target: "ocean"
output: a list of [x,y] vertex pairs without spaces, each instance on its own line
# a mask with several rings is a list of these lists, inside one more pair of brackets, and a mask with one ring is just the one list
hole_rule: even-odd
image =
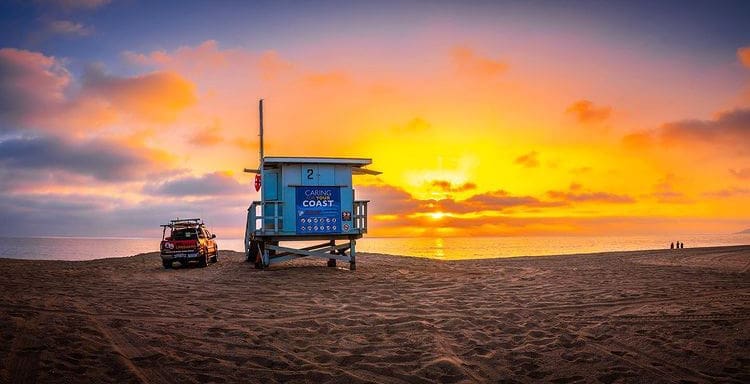
[[[686,248],[695,247],[750,244],[750,234],[712,235],[656,236],[608,236],[586,237],[581,236],[487,237],[403,238],[386,238],[366,237],[357,242],[358,252],[391,254],[449,260],[568,254],[669,248],[671,242],[680,241],[684,243]],[[36,237],[0,237],[0,257],[7,258],[61,260],[87,260],[103,258],[128,256],[141,253],[158,251],[160,239],[128,238]],[[240,251],[244,250],[242,239],[225,239],[217,238],[219,249]]]

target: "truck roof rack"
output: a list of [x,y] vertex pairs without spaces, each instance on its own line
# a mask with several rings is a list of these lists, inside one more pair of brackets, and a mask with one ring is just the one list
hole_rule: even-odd
[[178,219],[170,220],[170,223],[189,222],[196,222],[203,221],[199,218],[192,218],[188,219]]
[[189,219],[178,219],[170,220],[169,224],[163,224],[159,227],[168,227],[172,228],[180,226],[203,226],[204,224],[200,218],[191,218]]

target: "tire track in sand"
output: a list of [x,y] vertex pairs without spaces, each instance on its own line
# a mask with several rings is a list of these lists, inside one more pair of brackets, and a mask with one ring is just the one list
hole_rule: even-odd
[[[146,361],[151,356],[156,356],[160,354],[141,342],[131,343],[124,335],[124,334],[100,321],[94,315],[86,315],[85,317],[104,337],[109,343],[112,349],[119,357],[124,366],[142,383],[146,383],[165,384],[174,382],[158,367],[140,366],[135,361]],[[77,305],[76,305],[82,313],[90,313]]]
[[20,384],[31,383],[36,383],[41,350],[43,346],[43,344],[36,335],[39,334],[38,329],[44,315],[40,315],[32,319],[25,320],[21,319],[16,319],[15,335],[7,361],[7,367],[9,383],[16,383]]
[[[657,377],[669,379],[669,381],[690,380],[697,382],[704,382],[712,378],[688,368],[665,360],[621,342],[614,340],[607,340],[607,347],[594,340],[593,335],[585,334],[587,337],[587,344],[600,351],[638,368],[658,374]],[[626,351],[626,353],[615,353],[619,351]]]

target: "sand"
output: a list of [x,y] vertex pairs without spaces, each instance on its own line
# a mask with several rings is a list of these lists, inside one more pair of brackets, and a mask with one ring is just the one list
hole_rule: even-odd
[[203,268],[162,269],[158,253],[84,262],[0,260],[0,363],[0,381],[12,383],[53,382],[176,383],[205,382],[421,383],[444,382],[645,382],[750,382],[750,246],[448,262],[382,255],[360,254],[357,272],[326,267],[323,260],[303,260],[262,271],[253,269],[238,252],[222,252],[219,263]]

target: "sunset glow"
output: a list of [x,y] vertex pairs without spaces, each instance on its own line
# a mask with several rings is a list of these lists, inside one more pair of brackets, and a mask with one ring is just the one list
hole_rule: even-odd
[[[15,235],[83,235],[150,236],[169,217],[201,215],[226,237],[242,235],[248,203],[259,198],[244,167],[258,167],[257,99],[266,99],[266,151],[267,155],[370,157],[382,176],[358,176],[354,184],[359,198],[371,200],[370,234],[374,236],[556,235],[602,235],[668,233],[733,233],[750,225],[750,28],[738,14],[726,20],[722,10],[699,9],[672,19],[670,5],[618,14],[617,7],[585,2],[563,9],[555,3],[481,3],[468,6],[415,3],[398,8],[326,3],[283,10],[272,3],[224,7],[188,6],[178,12],[151,3],[104,1],[90,7],[54,2],[14,6],[13,14],[0,8],[2,27],[0,58],[0,214]],[[739,33],[727,36],[714,27],[737,22]],[[650,11],[658,26],[641,16]]]

